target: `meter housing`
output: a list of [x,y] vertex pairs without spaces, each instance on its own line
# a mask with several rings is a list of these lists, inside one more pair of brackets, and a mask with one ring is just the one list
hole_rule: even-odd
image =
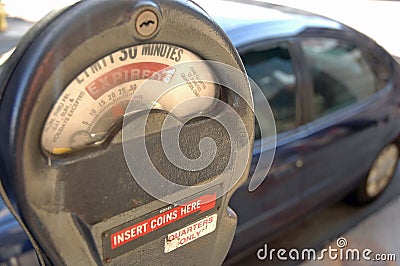
[[[156,73],[163,73],[157,81],[166,83],[174,72],[169,68],[175,63],[208,60],[223,63],[244,73],[244,68],[236,50],[225,34],[201,8],[191,1],[96,0],[82,1],[51,13],[33,27],[24,37],[8,61],[3,65],[0,80],[0,163],[1,193],[6,203],[30,237],[42,264],[67,265],[153,265],[158,264],[221,265],[233,238],[237,217],[227,204],[235,189],[246,181],[249,166],[232,189],[220,197],[214,196],[227,185],[222,183],[195,195],[185,195],[173,203],[167,203],[150,195],[132,178],[123,151],[122,121],[126,115],[125,110],[135,89],[146,79],[154,78]],[[153,157],[157,168],[173,182],[190,186],[206,183],[217,178],[226,167],[231,143],[220,124],[207,117],[191,121],[185,125],[181,135],[183,153],[195,159],[198,154],[198,142],[205,137],[213,138],[219,148],[214,162],[204,171],[181,171],[168,162],[160,143],[160,129],[167,113],[172,112],[174,106],[189,97],[184,89],[178,90],[147,107],[152,109],[147,125],[146,140],[149,156]],[[251,147],[252,143],[254,120],[251,106],[233,91],[218,85],[218,78],[235,79],[231,74],[214,72],[211,66],[208,73],[215,78],[216,84],[207,85],[200,96],[215,97],[229,105],[242,118]],[[246,79],[235,82],[251,98],[250,88]],[[200,113],[213,106],[206,107],[193,106],[192,111]],[[184,117],[189,110],[176,115]],[[129,141],[136,141],[134,135]]]

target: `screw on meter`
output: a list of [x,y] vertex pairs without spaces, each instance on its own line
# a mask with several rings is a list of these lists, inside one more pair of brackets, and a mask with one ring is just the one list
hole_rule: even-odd
[[[125,48],[101,58],[96,62],[81,72],[65,89],[55,104],[46,121],[42,136],[42,145],[45,151],[55,155],[73,152],[89,146],[102,144],[114,127],[121,124],[127,106],[132,96],[144,80],[150,79],[165,83],[170,83],[171,79],[178,78],[212,80],[212,73],[203,71],[199,72],[194,69],[189,70],[188,73],[177,73],[174,64],[201,60],[201,58],[186,49],[171,45],[158,43],[141,45]],[[166,92],[164,96],[160,98],[158,102],[152,102],[143,107],[144,109],[151,108],[172,111],[176,105],[183,101],[202,96],[218,97],[219,93],[218,87],[212,83],[206,83],[201,86],[191,87],[184,85]],[[207,111],[210,106],[194,106],[190,109],[184,110],[176,114],[179,117]]]

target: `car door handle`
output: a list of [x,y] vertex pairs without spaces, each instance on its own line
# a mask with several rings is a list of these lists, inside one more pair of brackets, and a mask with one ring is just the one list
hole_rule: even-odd
[[286,176],[293,174],[296,170],[301,168],[305,165],[304,164],[303,160],[299,159],[298,159],[291,162],[289,162],[278,167],[270,172],[269,176],[277,180],[279,180]]

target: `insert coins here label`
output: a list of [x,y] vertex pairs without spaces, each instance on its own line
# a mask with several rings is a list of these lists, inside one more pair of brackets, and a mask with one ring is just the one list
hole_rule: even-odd
[[[218,207],[220,201],[216,199],[216,193],[208,193],[194,197],[179,205],[173,204],[148,214],[139,218],[116,227],[104,233],[103,242],[104,256],[110,258],[116,257],[132,250],[146,243],[154,240],[160,237],[165,236],[175,230],[181,229],[197,220],[202,216],[206,215],[210,216],[212,211]],[[202,234],[205,235],[206,232],[200,232],[197,238]],[[200,229],[196,229],[198,233]],[[200,224],[197,225],[201,228]]]

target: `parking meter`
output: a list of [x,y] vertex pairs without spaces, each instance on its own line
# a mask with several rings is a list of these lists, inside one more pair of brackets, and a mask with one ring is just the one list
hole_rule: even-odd
[[254,123],[250,89],[238,54],[224,33],[199,6],[190,1],[125,0],[113,1],[98,0],[80,2],[49,14],[29,31],[3,66],[0,78],[0,159],[1,193],[6,203],[30,237],[41,264],[68,265],[216,265],[221,264],[230,246],[236,226],[236,215],[228,206],[230,198],[238,186],[246,182],[251,154]]

